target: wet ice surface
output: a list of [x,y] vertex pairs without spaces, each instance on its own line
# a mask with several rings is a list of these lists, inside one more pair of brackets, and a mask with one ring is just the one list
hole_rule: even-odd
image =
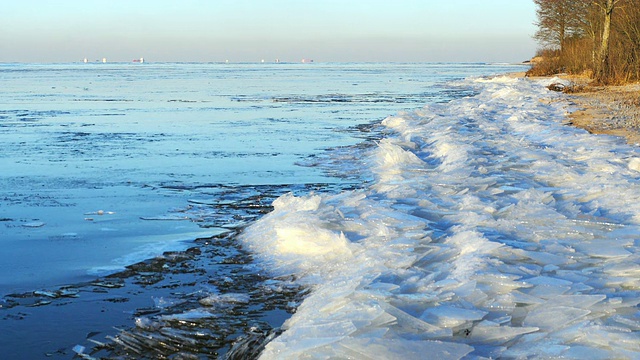
[[506,78],[470,80],[468,84],[481,92],[478,96],[432,105],[383,120],[390,134],[360,160],[373,180],[363,189],[336,194],[285,195],[274,201],[274,210],[242,233],[243,242],[259,258],[258,265],[275,275],[292,275],[312,290],[283,327],[284,333],[267,345],[261,359],[311,358],[388,358],[421,359],[427,354],[434,358],[459,359],[518,358],[558,358],[579,359],[640,358],[640,225],[639,151],[617,138],[593,135],[562,124],[566,112],[573,110],[566,100],[549,93],[541,82]]

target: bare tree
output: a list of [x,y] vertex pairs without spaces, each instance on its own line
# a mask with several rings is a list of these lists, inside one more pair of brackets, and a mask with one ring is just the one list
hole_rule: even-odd
[[613,25],[615,32],[619,34],[617,41],[617,48],[622,50],[616,51],[622,59],[618,60],[623,62],[628,78],[635,79],[640,79],[640,0],[625,0],[618,5],[619,11],[617,11],[616,21]]
[[539,66],[533,68],[531,73],[541,75],[561,71],[573,73],[590,74],[601,83],[621,83],[633,80],[640,80],[640,0],[533,0],[537,8],[537,19],[538,30],[534,37],[546,48],[541,52],[544,58]]
[[569,37],[578,36],[583,30],[583,25],[584,13],[587,8],[584,1],[578,0],[533,0],[537,7],[536,14],[538,19],[536,23],[538,30],[534,36],[540,43],[552,48],[558,49],[562,52],[565,49],[566,41]]

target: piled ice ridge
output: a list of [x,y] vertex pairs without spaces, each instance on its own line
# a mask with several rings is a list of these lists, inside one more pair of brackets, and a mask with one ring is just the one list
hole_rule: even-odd
[[469,81],[481,94],[387,118],[384,123],[392,132],[366,159],[376,180],[364,190],[334,195],[284,196],[275,202],[275,210],[247,229],[243,240],[274,275],[293,274],[314,289],[284,326],[284,333],[268,345],[261,358],[268,359],[343,358],[370,359],[392,358],[411,359],[565,358],[576,359],[640,358],[640,177],[637,151],[610,137],[597,137],[561,124],[570,104],[547,91],[543,83],[519,79],[499,78]]

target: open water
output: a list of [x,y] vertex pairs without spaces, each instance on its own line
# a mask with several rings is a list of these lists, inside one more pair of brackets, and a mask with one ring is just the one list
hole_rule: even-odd
[[[0,114],[0,135],[3,145],[0,216],[3,226],[0,284],[2,293],[33,290],[107,274],[168,249],[185,249],[197,237],[211,236],[242,224],[249,224],[240,239],[255,260],[245,267],[254,272],[289,278],[310,291],[283,327],[283,333],[267,344],[263,358],[423,358],[424,354],[451,359],[514,358],[639,358],[640,242],[640,157],[636,149],[613,137],[596,137],[564,124],[573,104],[565,97],[547,91],[545,82],[487,76],[523,69],[519,66],[479,64],[147,64],[2,65],[0,72],[4,86]],[[257,220],[251,216],[217,214],[215,204],[245,201],[248,197],[279,192],[273,211]],[[143,329],[156,318],[142,316],[135,321]],[[211,316],[207,311],[184,313],[190,319]],[[246,295],[231,294],[227,301],[246,302]]]
[[239,222],[231,218],[221,218],[200,205],[232,200],[215,198],[235,186],[330,184],[345,182],[315,167],[298,165],[330,148],[356,144],[364,134],[356,127],[380,121],[386,116],[430,102],[447,101],[460,94],[445,87],[447,81],[480,74],[508,71],[506,66],[446,64],[136,64],[64,64],[37,65],[1,64],[0,139],[2,146],[0,161],[0,226],[2,230],[0,261],[0,295],[81,281],[122,269],[127,265],[169,250],[183,249],[197,237],[211,236]]

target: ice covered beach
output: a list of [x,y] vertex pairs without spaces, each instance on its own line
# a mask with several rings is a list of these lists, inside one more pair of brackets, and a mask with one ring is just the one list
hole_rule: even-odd
[[487,359],[491,358],[640,359],[640,227],[640,157],[637,150],[616,137],[596,136],[564,124],[568,112],[576,110],[567,99],[544,88],[552,80],[536,81],[501,77],[472,80],[480,94],[391,116],[383,121],[388,135],[373,150],[362,153],[361,169],[370,172],[370,182],[361,190],[331,195],[284,196],[274,201],[275,210],[245,230],[241,240],[258,258],[260,267],[275,275],[292,275],[313,290],[283,327],[284,332],[266,346],[262,359],[350,358],[355,359]]

